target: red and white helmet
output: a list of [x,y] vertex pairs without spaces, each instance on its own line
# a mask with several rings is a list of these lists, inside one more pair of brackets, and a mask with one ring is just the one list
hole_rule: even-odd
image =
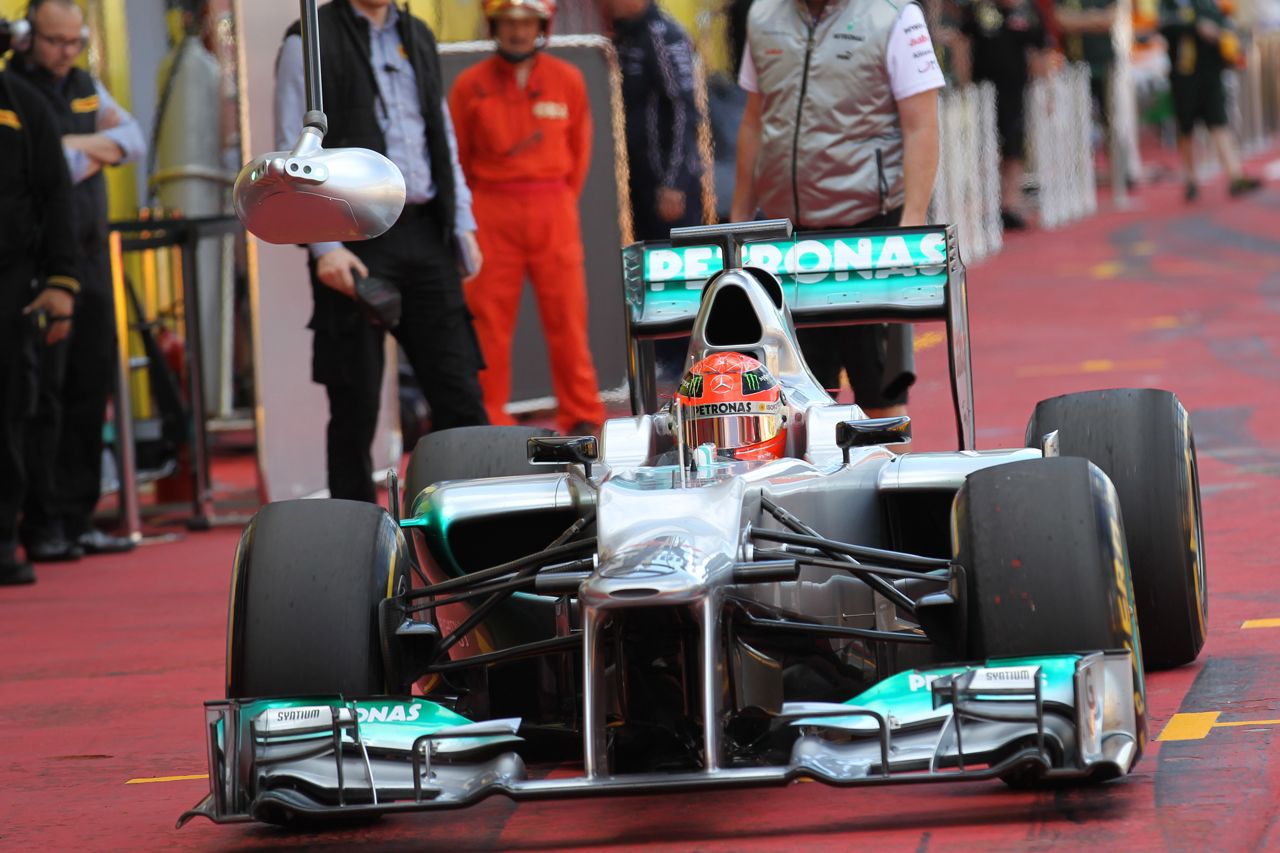
[[685,441],[692,448],[707,443],[713,444],[719,454],[738,459],[754,461],[780,458],[785,454],[786,438],[785,402],[780,386],[766,366],[753,357],[734,352],[725,352],[707,356],[691,367],[682,380],[676,396],[683,409],[681,414]]
[[502,17],[526,17],[539,19],[542,23],[543,36],[550,36],[556,10],[556,0],[484,0],[484,14],[489,23],[491,32],[496,19]]

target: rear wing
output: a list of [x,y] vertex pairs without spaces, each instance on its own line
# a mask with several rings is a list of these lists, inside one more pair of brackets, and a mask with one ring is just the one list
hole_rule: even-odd
[[[949,368],[960,449],[974,450],[974,425],[964,264],[959,255],[956,225],[899,228],[800,232],[785,240],[769,239],[747,243],[742,247],[743,265],[767,270],[780,280],[784,300],[797,327],[835,326],[859,323],[944,321],[949,349]],[[711,239],[704,245],[673,245],[669,240],[633,243],[622,250],[632,407],[636,414],[658,408],[653,380],[653,340],[690,333],[706,283],[723,269],[723,250]]]

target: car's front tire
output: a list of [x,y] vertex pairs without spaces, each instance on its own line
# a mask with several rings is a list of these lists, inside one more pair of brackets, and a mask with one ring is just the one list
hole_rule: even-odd
[[410,564],[403,535],[387,513],[376,505],[344,500],[296,500],[268,504],[255,515],[244,529],[234,562],[228,631],[227,698],[251,698],[337,694],[353,697],[386,693],[387,687],[377,615],[379,602],[404,588]]

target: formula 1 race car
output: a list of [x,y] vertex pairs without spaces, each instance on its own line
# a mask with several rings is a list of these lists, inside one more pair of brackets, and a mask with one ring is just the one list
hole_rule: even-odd
[[[229,621],[226,699],[205,704],[211,793],[181,818],[288,823],[465,806],[497,793],[517,799],[788,783],[801,777],[841,785],[999,778],[1016,785],[1113,779],[1130,771],[1147,741],[1143,667],[1172,667],[1194,660],[1205,638],[1207,605],[1195,450],[1186,412],[1172,393],[1148,389],[1093,391],[1043,400],[1031,414],[1025,448],[975,449],[965,284],[953,227],[792,234],[788,221],[677,229],[671,239],[624,248],[633,417],[609,420],[598,439],[517,427],[466,428],[429,434],[409,462],[404,517],[393,481],[389,509],[333,499],[269,504],[247,525],[235,558]],[[813,378],[796,343],[795,326],[930,320],[945,322],[960,450],[907,454],[907,418],[870,419],[855,405],[838,405]],[[686,374],[672,402],[658,407],[651,341],[691,332]]]

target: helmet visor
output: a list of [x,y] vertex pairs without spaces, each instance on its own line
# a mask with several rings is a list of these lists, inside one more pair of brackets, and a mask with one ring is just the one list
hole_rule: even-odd
[[742,402],[698,405],[688,406],[684,427],[686,441],[692,448],[708,442],[721,449],[735,449],[750,446],[773,439],[781,431],[780,403]]

